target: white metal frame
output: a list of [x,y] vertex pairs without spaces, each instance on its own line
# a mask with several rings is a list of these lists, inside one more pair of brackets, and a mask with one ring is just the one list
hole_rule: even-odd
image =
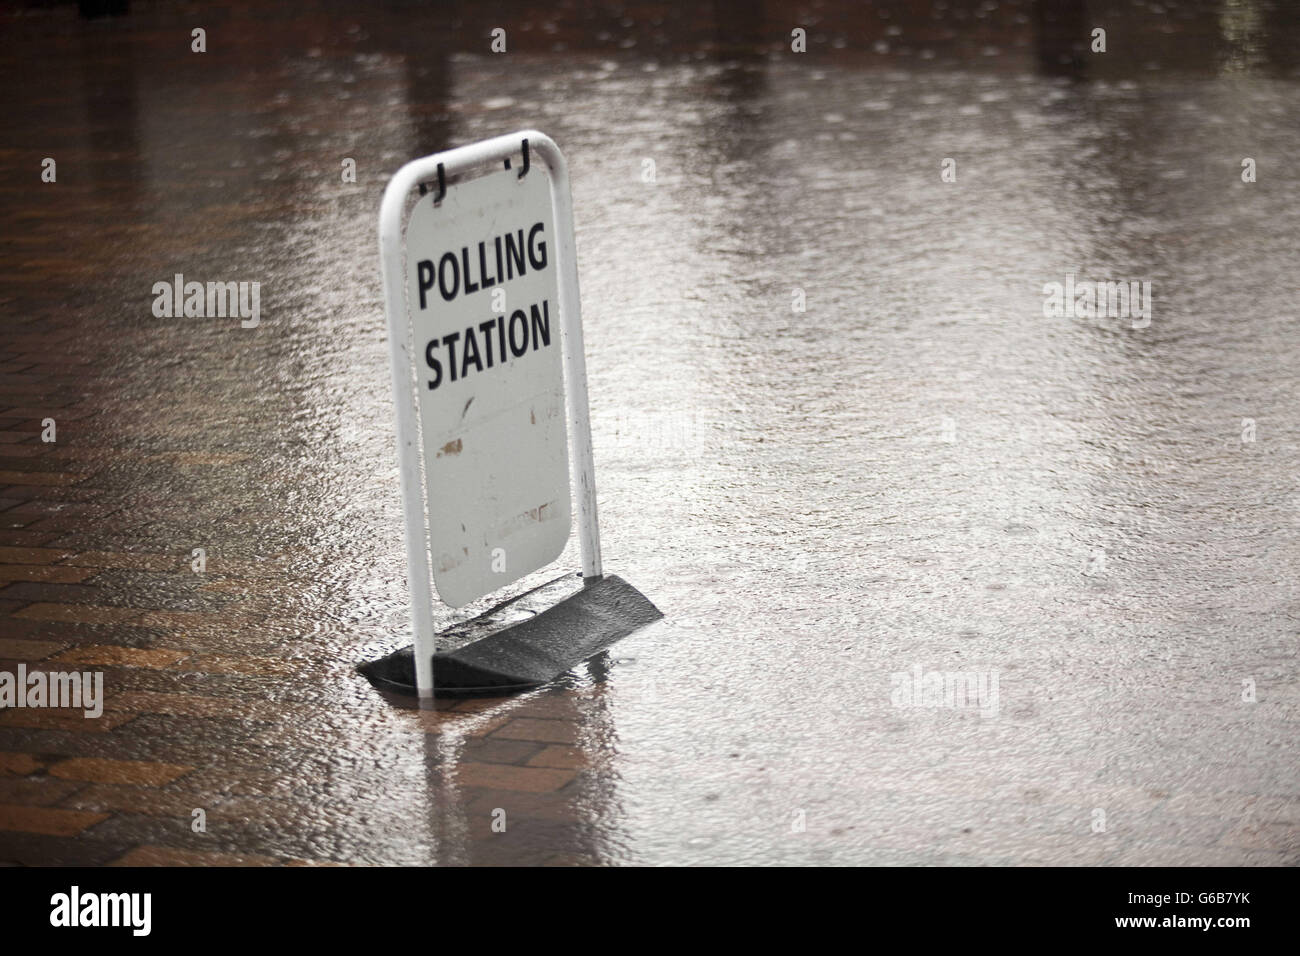
[[452,149],[407,163],[391,178],[383,197],[379,221],[379,240],[395,404],[409,584],[414,632],[414,656],[419,697],[432,697],[434,637],[432,607],[433,594],[424,490],[421,475],[421,447],[415,389],[415,367],[409,352],[411,333],[407,303],[403,221],[408,194],[420,184],[437,181],[439,164],[448,180],[472,169],[515,157],[526,139],[532,166],[540,161],[548,170],[556,234],[564,372],[572,475],[576,476],[580,542],[584,580],[600,578],[602,571],[575,242],[567,165],[557,145],[546,135],[534,130],[527,130]]

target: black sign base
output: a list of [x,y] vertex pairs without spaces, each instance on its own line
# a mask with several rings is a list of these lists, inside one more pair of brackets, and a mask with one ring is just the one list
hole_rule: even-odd
[[[636,589],[615,575],[599,578],[526,618],[502,627],[502,620],[529,611],[529,607],[561,587],[571,591],[575,575],[566,575],[439,634],[439,638],[456,639],[482,630],[485,635],[450,650],[439,650],[433,657],[434,692],[438,696],[465,696],[514,693],[550,682],[632,632],[662,617],[662,613]],[[413,647],[406,647],[378,660],[364,663],[357,669],[380,690],[414,696],[416,689]]]

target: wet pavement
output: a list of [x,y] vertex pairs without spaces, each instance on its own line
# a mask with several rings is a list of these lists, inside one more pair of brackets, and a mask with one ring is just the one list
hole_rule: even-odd
[[[1293,864],[1299,862],[1300,423],[1297,419],[1300,27],[1285,3],[1056,4],[954,2],[914,5],[613,6],[313,4],[294,16],[241,3],[199,13],[147,5],[122,18],[82,21],[67,4],[3,12],[0,79],[11,92],[0,170],[0,669],[102,670],[105,714],[10,708],[0,713],[0,860],[14,863]],[[572,166],[605,566],[643,590],[667,615],[553,687],[510,699],[476,699],[413,711],[382,698],[352,668],[409,642],[409,611],[375,227],[386,178],[409,158],[527,126],[550,133]],[[260,320],[154,317],[152,288],[179,272],[191,280],[261,282]],[[1068,279],[1152,283],[1150,318],[1045,316],[1045,286]],[[910,690],[916,674],[978,674],[979,705],[945,706]],[[792,28],[807,29],[808,53],[790,51]],[[1088,50],[1092,28],[1107,29],[1107,52]],[[490,53],[492,28],[507,30],[507,53]],[[193,28],[206,29],[207,53],[190,52]]]

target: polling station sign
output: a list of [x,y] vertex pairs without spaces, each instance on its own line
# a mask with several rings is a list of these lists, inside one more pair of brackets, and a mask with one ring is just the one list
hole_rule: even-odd
[[461,607],[552,562],[564,549],[571,523],[558,273],[551,189],[545,169],[535,165],[524,177],[507,168],[445,187],[445,194],[426,193],[411,211],[406,231],[406,295],[413,336],[433,579],[440,599],[454,607]]
[[[602,570],[572,205],[565,157],[551,138],[534,129],[451,148],[407,163],[389,180],[380,208],[379,232],[414,644],[363,666],[361,671],[379,686],[421,696],[531,686],[557,676],[660,613],[626,582]],[[581,590],[523,622],[501,627],[490,609],[474,619],[492,632],[462,647],[438,650],[434,600],[460,608],[554,562],[565,547],[574,510],[581,560]],[[550,588],[571,578],[564,574],[540,591],[558,597]]]

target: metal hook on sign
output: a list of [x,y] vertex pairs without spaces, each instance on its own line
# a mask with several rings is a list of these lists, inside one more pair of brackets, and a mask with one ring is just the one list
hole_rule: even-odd
[[[445,175],[444,165],[440,162],[437,167],[438,185],[438,192],[434,200],[435,204],[440,203],[446,194]],[[419,190],[422,197],[428,193],[428,185],[422,181],[419,185]]]
[[528,138],[522,139],[522,149],[523,167],[517,176],[522,179],[529,171],[530,167],[530,159]]

